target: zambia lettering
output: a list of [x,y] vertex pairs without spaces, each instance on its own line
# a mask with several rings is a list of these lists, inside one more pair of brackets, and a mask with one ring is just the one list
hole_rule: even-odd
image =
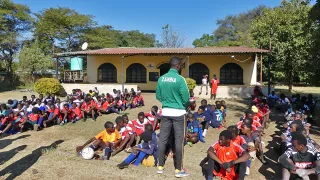
[[170,77],[163,77],[162,80],[162,82],[171,82],[176,83],[176,78]]

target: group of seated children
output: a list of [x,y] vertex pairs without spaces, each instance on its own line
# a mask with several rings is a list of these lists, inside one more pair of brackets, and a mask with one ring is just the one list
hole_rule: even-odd
[[[85,146],[92,144],[88,146],[94,150],[102,149],[104,153],[98,159],[105,160],[109,160],[111,156],[118,154],[119,152],[123,150],[128,153],[130,153],[128,157],[121,163],[117,166],[121,169],[126,168],[131,164],[137,166],[143,161],[147,159],[149,166],[153,166],[157,165],[157,137],[155,132],[159,127],[159,122],[158,120],[161,115],[161,110],[159,110],[157,106],[153,106],[150,112],[144,113],[142,112],[138,113],[137,119],[128,122],[128,115],[123,115],[116,118],[116,125],[114,126],[112,122],[109,121],[105,123],[105,130],[104,130],[94,137],[90,139],[84,144],[76,148],[76,152],[80,153]],[[149,162],[152,161],[152,164]]]
[[90,90],[88,94],[83,93],[81,90],[77,89],[72,90],[72,94],[70,94],[65,102],[63,102],[58,98],[52,94],[48,94],[44,97],[41,93],[38,98],[33,94],[29,100],[25,95],[21,101],[13,100],[9,99],[7,104],[0,104],[0,134],[4,136],[4,133],[11,134],[23,131],[27,129],[31,129],[38,130],[53,125],[63,125],[69,122],[75,123],[76,121],[81,120],[86,121],[88,117],[91,117],[94,122],[97,117],[103,114],[116,113],[120,114],[121,111],[124,111],[129,108],[134,108],[144,106],[144,101],[140,89],[136,92],[132,89],[129,94],[127,88],[123,93],[114,89],[113,93],[105,95],[103,94],[99,95],[99,91],[95,87],[94,92]]

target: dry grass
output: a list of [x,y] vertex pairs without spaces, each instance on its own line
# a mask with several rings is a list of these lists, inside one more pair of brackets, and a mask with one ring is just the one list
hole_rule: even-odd
[[[103,125],[107,120],[114,121],[117,115],[113,114],[99,117],[96,122],[89,121],[85,122],[78,122],[74,124],[68,124],[62,127],[56,126],[37,132],[26,132],[22,134],[7,137],[0,140],[0,179],[99,179],[114,178],[114,180],[119,179],[155,179],[175,179],[173,175],[174,171],[172,159],[168,160],[165,173],[157,176],[155,168],[151,168],[139,167],[135,168],[131,167],[124,170],[120,170],[116,168],[116,164],[122,161],[128,154],[122,152],[109,161],[89,160],[84,160],[76,155],[75,150],[76,146],[80,145],[95,135],[103,129]],[[188,179],[205,179],[202,175],[202,170],[198,163],[206,156],[206,152],[208,148],[217,139],[220,130],[210,129],[206,139],[206,143],[199,143],[191,147],[185,146],[184,164],[185,168],[192,174]],[[268,179],[279,179],[279,168],[271,162],[270,166],[264,166],[257,160],[253,162],[251,169],[251,174],[247,179],[253,179],[257,180]],[[247,102],[242,100],[227,101],[228,109],[228,123],[231,125],[238,121],[240,116],[247,107]],[[129,110],[129,119],[135,119],[139,111],[148,112],[152,105],[161,105],[156,100],[154,94],[144,94],[147,106],[137,109]],[[264,140],[270,151],[265,154],[270,157],[275,160],[272,148],[268,144],[272,143],[273,137],[270,136],[276,131],[276,123],[271,123],[269,128],[266,132]],[[1,99],[6,96],[0,94]],[[21,92],[17,98],[22,97]]]

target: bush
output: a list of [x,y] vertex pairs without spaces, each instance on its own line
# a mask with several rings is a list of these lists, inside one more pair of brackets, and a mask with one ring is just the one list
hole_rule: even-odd
[[62,94],[64,90],[62,86],[58,80],[54,78],[40,78],[35,84],[34,89],[37,93],[41,94],[40,93],[44,94],[48,93],[58,95],[62,95]]
[[196,81],[193,79],[191,78],[187,78],[185,79],[189,90],[193,90],[196,86]]

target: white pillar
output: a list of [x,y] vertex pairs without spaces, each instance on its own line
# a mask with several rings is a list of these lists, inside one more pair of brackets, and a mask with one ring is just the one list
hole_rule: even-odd
[[256,85],[257,83],[257,63],[258,57],[256,53],[255,58],[252,71],[251,80],[250,84],[252,85]]

